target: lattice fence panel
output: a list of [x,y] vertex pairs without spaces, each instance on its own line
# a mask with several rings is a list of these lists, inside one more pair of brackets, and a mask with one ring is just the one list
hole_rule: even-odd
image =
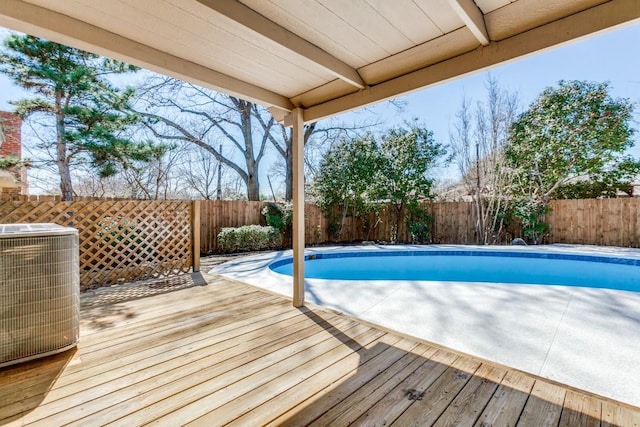
[[0,223],[53,223],[77,228],[79,232],[80,254],[80,282],[83,290],[124,282],[166,276],[188,272],[192,266],[193,257],[192,248],[191,213],[192,203],[188,201],[78,201],[70,202],[48,201],[42,202],[0,201]]

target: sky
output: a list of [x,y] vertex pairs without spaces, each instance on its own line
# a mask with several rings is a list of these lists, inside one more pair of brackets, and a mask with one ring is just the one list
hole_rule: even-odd
[[[383,120],[385,126],[393,126],[416,117],[432,131],[437,142],[448,144],[450,131],[463,96],[474,102],[483,100],[486,92],[485,87],[489,73],[495,78],[503,89],[518,92],[522,108],[530,105],[544,88],[556,85],[559,80],[585,80],[601,82],[609,81],[613,97],[627,98],[636,104],[634,128],[640,129],[640,98],[640,57],[638,45],[640,41],[640,24],[635,24],[588,37],[520,59],[422,90],[400,98],[407,105],[402,113],[384,102],[363,111],[348,113],[338,117],[339,121],[348,122],[352,120],[363,121],[370,119]],[[0,75],[0,109],[12,109],[8,101],[22,98],[26,94],[4,76]],[[444,179],[456,179],[457,173],[454,166],[438,172]],[[636,146],[629,152],[640,158],[640,133],[635,133]],[[0,37],[4,38],[8,32],[0,30]],[[269,167],[264,167],[262,173],[267,174]],[[266,175],[261,180],[266,188]]]

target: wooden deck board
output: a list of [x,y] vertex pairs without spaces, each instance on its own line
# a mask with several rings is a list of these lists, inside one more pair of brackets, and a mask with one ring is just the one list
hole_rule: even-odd
[[[357,425],[363,424],[378,425],[394,420],[414,402],[408,398],[409,392],[421,393],[444,373],[450,364],[459,358],[454,354],[444,351],[438,351],[428,360],[424,360],[421,366],[400,382],[393,377],[388,385],[393,387],[387,394],[381,395],[387,388],[383,388],[375,394],[371,400],[366,399],[353,407],[338,418],[338,425],[342,424],[341,416],[354,412],[361,415],[353,422]],[[376,398],[380,399],[373,405],[369,404]]]
[[536,379],[519,372],[508,372],[486,407],[478,420],[475,424],[477,427],[494,426],[515,426],[531,392]]
[[440,417],[450,405],[456,396],[465,386],[480,366],[480,362],[464,357],[459,357],[447,368],[443,374],[415,399],[411,400],[411,405],[393,423],[394,426],[416,426],[433,425]]
[[[98,387],[87,388],[82,394],[78,393],[56,400],[50,410],[57,414],[47,416],[47,421],[60,425],[63,420],[58,423],[58,418],[66,416],[67,411],[59,412],[70,406],[79,406],[86,416],[97,410],[115,415],[110,408],[116,405],[129,407],[133,410],[142,407],[149,412],[156,407],[163,411],[168,405],[166,401],[154,406],[140,406],[136,403],[143,397],[157,400],[176,395],[183,390],[205,382],[218,384],[220,375],[231,375],[238,366],[244,366],[244,370],[251,369],[247,362],[265,363],[271,358],[276,358],[305,347],[316,340],[317,330],[312,330],[307,324],[308,334],[301,333],[287,335],[285,327],[273,331],[267,346],[259,347],[261,351],[253,351],[253,338],[259,338],[263,329],[244,336],[247,341],[226,340],[221,343],[223,350],[229,350],[229,345],[240,343],[241,349],[230,347],[230,351],[218,351],[222,348],[212,348],[208,350],[209,355],[203,358],[199,358],[191,363],[183,357],[174,358],[165,363],[144,368],[145,364],[130,375],[116,379]],[[83,402],[86,397],[93,398],[101,397],[100,401],[88,408]],[[279,352],[268,353],[277,348]],[[285,335],[284,340],[277,337]],[[287,343],[288,347],[279,348]],[[93,425],[87,420],[87,425]],[[161,386],[161,390],[155,390]]]
[[[199,345],[186,347],[176,346],[173,350],[160,352],[154,357],[143,359],[123,366],[114,374],[108,371],[96,376],[93,370],[87,370],[80,372],[86,376],[83,380],[71,384],[67,387],[62,386],[56,389],[61,392],[52,398],[58,399],[72,395],[79,390],[83,391],[85,396],[90,392],[103,393],[109,393],[120,390],[119,396],[122,400],[125,393],[117,387],[124,386],[131,389],[134,384],[142,383],[148,380],[153,381],[161,374],[163,381],[168,381],[177,376],[192,374],[199,375],[200,369],[209,368],[217,360],[227,361],[231,357],[239,352],[244,355],[252,345],[259,345],[262,340],[267,341],[271,344],[278,343],[278,335],[284,335],[280,329],[267,335],[261,335],[260,331],[244,335],[245,340],[241,345],[245,346],[244,351],[234,347],[235,340],[213,341],[199,340]],[[290,326],[292,333],[301,329],[306,326],[301,322],[293,323],[298,319],[289,319],[279,323]],[[288,334],[290,340],[297,339]],[[68,405],[72,403],[68,401],[64,403]]]
[[640,427],[640,409],[636,408],[630,408],[618,405],[612,402],[602,402],[602,427],[625,426],[636,427]]
[[541,380],[537,380],[534,385],[528,400],[517,424],[518,427],[534,427],[558,425],[561,415],[564,401],[567,390],[564,388]]
[[[229,424],[238,426],[247,425],[253,419],[271,419],[281,413],[280,408],[291,408],[270,424],[274,425],[295,424],[307,425],[349,397],[353,401],[354,396],[368,382],[382,372],[388,372],[391,366],[399,360],[406,356],[412,355],[411,351],[415,351],[419,344],[412,340],[403,340],[395,341],[394,337],[388,334],[382,338],[383,344],[372,348],[359,350],[358,355],[361,359],[355,368],[342,364],[334,366],[319,373],[280,394],[277,397],[246,413]],[[318,390],[315,394],[309,396],[308,390]],[[294,419],[289,419],[290,414],[294,414]]]
[[[348,425],[364,413],[370,407],[379,401],[397,385],[397,381],[404,379],[426,362],[421,354],[408,353],[391,366],[371,380],[367,382],[364,377],[362,386],[352,394],[345,394],[343,400],[315,420],[312,425],[316,426],[333,425]],[[298,416],[306,412],[305,407],[299,407],[293,414],[289,414],[292,420],[282,424],[289,425],[307,425],[296,421]],[[427,350],[429,356],[436,351]],[[271,425],[279,424],[280,420]],[[324,405],[318,405],[322,410]],[[312,411],[315,405],[311,405]]]
[[[304,388],[294,387],[306,381],[305,388],[312,387],[316,389],[326,387],[335,377],[345,370],[354,370],[387,348],[382,344],[387,334],[376,337],[371,343],[364,345],[362,340],[358,338],[358,343],[362,346],[356,351],[348,351],[342,353],[336,351],[319,356],[311,361],[298,366],[277,380],[262,384],[252,393],[246,393],[236,397],[228,403],[208,413],[195,422],[206,422],[210,424],[221,423],[227,424],[235,419],[237,414],[247,413],[258,406],[267,407],[282,407],[282,400],[277,403],[272,399],[292,390],[301,393]],[[311,377],[315,378],[313,382],[308,381]],[[257,413],[255,412],[251,415],[255,418]],[[343,345],[340,350],[347,349]],[[245,420],[249,423],[252,420]]]
[[0,425],[194,425],[390,425],[467,425],[640,426],[640,408],[635,408],[551,382],[366,324],[344,315],[316,307],[294,309],[289,300],[244,284],[207,276],[208,285],[102,305],[83,295],[80,345],[75,350],[0,370]]
[[595,427],[600,427],[602,403],[597,399],[587,395],[569,390],[566,395],[562,415],[560,420],[559,427],[570,427],[574,426]]
[[486,364],[482,364],[481,366],[463,388],[434,424],[435,427],[453,427],[463,425],[473,425],[486,406],[493,395],[499,384],[506,374],[506,370],[502,369]]

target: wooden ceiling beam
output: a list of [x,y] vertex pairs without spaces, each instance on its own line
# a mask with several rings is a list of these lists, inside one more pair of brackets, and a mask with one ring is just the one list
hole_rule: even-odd
[[360,91],[308,107],[304,113],[304,122],[312,122],[402,95],[475,72],[502,63],[531,54],[598,32],[640,20],[640,0],[611,0],[607,2],[497,42],[493,42],[488,45],[392,79]]
[[484,20],[484,16],[482,12],[472,0],[448,0],[451,7],[462,20],[469,29],[482,45],[485,46],[490,43],[488,32]]
[[290,112],[294,107],[287,97],[189,61],[175,56],[57,12],[20,0],[1,0],[0,5],[0,25],[18,31],[84,50],[89,51],[154,71],[267,106],[274,106]]
[[347,64],[308,41],[276,23],[236,0],[197,0],[197,1],[218,13],[281,46],[297,54],[319,66],[329,73],[353,86],[361,89],[367,87],[356,70]]

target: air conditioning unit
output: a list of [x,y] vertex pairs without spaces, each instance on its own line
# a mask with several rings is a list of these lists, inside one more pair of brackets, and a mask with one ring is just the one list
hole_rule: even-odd
[[61,352],[75,346],[79,338],[79,251],[77,230],[53,224],[0,224],[0,367],[17,363]]

